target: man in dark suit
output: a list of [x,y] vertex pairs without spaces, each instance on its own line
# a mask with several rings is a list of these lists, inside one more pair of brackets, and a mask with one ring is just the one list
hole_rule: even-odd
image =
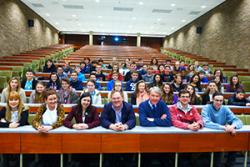
[[135,116],[132,105],[128,103],[123,101],[123,98],[121,92],[117,91],[111,93],[111,102],[104,105],[104,108],[102,113],[101,114],[101,124],[104,128],[111,129],[117,131],[123,131],[125,130],[134,128],[136,123]]

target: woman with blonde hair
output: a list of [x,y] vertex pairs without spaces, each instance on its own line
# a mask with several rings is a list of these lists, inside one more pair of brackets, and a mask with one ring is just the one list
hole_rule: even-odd
[[20,95],[15,91],[11,91],[7,100],[7,105],[0,110],[0,127],[12,128],[16,128],[20,126],[28,125],[28,111],[24,106],[21,99]]
[[35,90],[33,90],[30,96],[30,100],[29,103],[43,103],[45,102],[44,97],[44,92],[46,88],[46,87],[45,83],[44,83],[40,81],[36,84],[36,86]]
[[108,99],[111,99],[111,95],[113,91],[120,91],[122,95],[124,101],[127,102],[128,102],[128,96],[127,92],[123,91],[122,86],[122,82],[118,80],[117,79],[114,83],[114,85],[112,91],[110,91],[108,95]]
[[20,96],[22,102],[25,103],[26,103],[26,97],[24,89],[21,88],[20,80],[16,77],[13,77],[9,80],[8,85],[7,87],[3,89],[1,97],[1,102],[3,103],[7,102],[8,97],[11,91],[16,91]]

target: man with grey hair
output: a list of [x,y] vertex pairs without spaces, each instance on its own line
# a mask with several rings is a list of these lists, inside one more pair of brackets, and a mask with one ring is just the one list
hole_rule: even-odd
[[142,102],[139,106],[139,115],[140,125],[143,126],[152,127],[157,126],[168,127],[172,125],[171,120],[171,118],[169,110],[166,104],[161,100],[162,92],[160,88],[158,87],[151,87],[149,91],[149,100]]

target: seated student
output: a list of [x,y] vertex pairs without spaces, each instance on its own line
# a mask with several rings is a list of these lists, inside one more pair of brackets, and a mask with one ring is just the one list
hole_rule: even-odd
[[51,130],[59,127],[62,126],[64,118],[64,111],[63,106],[58,103],[58,100],[56,92],[54,89],[49,89],[45,91],[44,99],[45,97],[45,103],[41,106],[40,106],[32,123],[32,125],[36,130],[37,128],[38,132],[45,133]]
[[202,92],[201,84],[199,75],[198,74],[194,74],[191,78],[190,81],[190,85],[193,86],[196,92]]
[[215,75],[214,80],[217,86],[219,92],[224,93],[224,86],[222,85],[221,78],[217,76],[216,77]]
[[139,106],[139,115],[140,125],[143,126],[153,127],[154,126],[163,126],[168,127],[172,125],[171,122],[171,118],[168,107],[167,106],[161,99],[162,93],[161,89],[158,87],[151,87],[149,91],[149,100],[142,102]]
[[219,79],[221,82],[222,83],[226,83],[227,81],[227,79],[225,78],[221,69],[218,69],[214,70],[214,79],[217,77],[221,78]]
[[228,85],[226,85],[226,92],[234,92],[238,89],[243,89],[243,85],[241,85],[239,79],[237,75],[233,75],[230,79],[230,84]]
[[158,60],[156,58],[152,58],[150,62],[150,66],[154,67],[153,68],[153,70],[157,70],[158,68]]
[[56,67],[51,59],[49,59],[45,62],[45,66],[43,68],[43,72],[46,73],[50,73],[55,72],[55,74],[57,70]]
[[90,73],[86,71],[86,64],[83,60],[81,63],[80,61],[80,67],[81,71],[79,71],[83,74]]
[[172,82],[174,79],[173,73],[171,67],[172,66],[166,65],[165,68],[165,74],[163,80],[165,82]]
[[78,80],[82,82],[86,81],[85,75],[81,73],[81,69],[80,66],[76,66],[75,69],[76,74],[77,73]]
[[69,61],[65,61],[63,65],[63,70],[67,75],[71,74],[73,70],[70,66],[70,62]]
[[209,81],[208,77],[206,76],[204,71],[200,71],[199,73],[198,71],[198,74],[200,78],[200,82],[201,84],[206,83],[210,82]]
[[174,76],[174,80],[172,84],[171,85],[173,88],[174,92],[178,92],[183,89],[184,89],[185,86],[182,84],[182,76],[179,74],[175,74]]
[[118,73],[115,71],[113,71],[112,74],[112,80],[108,81],[107,86],[107,90],[110,91],[113,89],[114,83],[118,80],[119,82],[118,77]]
[[213,96],[218,90],[216,83],[214,81],[210,81],[207,87],[207,89],[202,96],[202,105],[205,105],[213,101]]
[[131,78],[126,84],[126,91],[134,91],[135,89],[136,83],[139,81],[138,76],[139,78],[139,73],[136,71],[131,71]]
[[202,103],[202,99],[200,95],[196,93],[196,92],[193,86],[189,84],[187,84],[185,89],[190,93],[190,100],[189,104],[194,105],[201,105]]
[[76,90],[82,90],[83,88],[82,83],[79,79],[78,81],[78,76],[76,71],[73,71],[71,74],[70,82],[70,86]]
[[3,103],[7,102],[8,97],[10,92],[13,91],[14,91],[18,92],[19,96],[20,94],[21,100],[23,103],[26,103],[26,96],[25,92],[21,87],[19,80],[17,77],[13,77],[9,80],[8,85],[7,87],[3,89],[1,96],[1,102]]
[[78,96],[75,90],[75,89],[70,87],[70,83],[69,79],[65,78],[64,77],[61,81],[61,85],[62,85],[61,89],[58,91],[58,95],[59,99],[58,98],[59,103],[64,104],[76,104],[78,100]]
[[123,98],[121,92],[117,91],[113,91],[111,95],[111,102],[104,105],[103,111],[101,114],[101,124],[104,128],[111,129],[115,131],[123,131],[125,130],[134,128],[136,124],[135,117],[135,116],[132,105],[128,103],[123,101]]
[[68,78],[68,76],[66,72],[64,72],[63,67],[59,66],[57,68],[57,74],[60,80],[64,78]]
[[145,75],[146,74],[148,70],[148,67],[145,63],[139,70],[137,67],[137,72],[138,70],[139,74],[141,74],[141,76]]
[[202,71],[203,71],[206,77],[210,78],[212,74],[212,72],[210,68],[206,62],[205,64],[203,64],[201,72]]
[[163,92],[162,96],[162,100],[168,105],[176,104],[178,101],[178,96],[175,94],[174,94],[172,86],[168,83],[164,83],[166,84],[163,84],[162,91]]
[[145,82],[152,83],[153,81],[154,76],[153,72],[153,68],[150,66],[149,66],[146,72],[146,74],[142,75],[142,77]]
[[90,73],[91,66],[90,59],[89,57],[84,57],[84,59],[83,59],[85,63],[86,67],[85,65],[85,73]]
[[16,128],[20,126],[28,125],[28,111],[24,106],[20,96],[16,91],[11,91],[7,100],[7,105],[0,110],[0,127],[3,127]]
[[[79,130],[86,129],[90,129],[96,127],[100,125],[100,120],[97,112],[96,109],[92,104],[91,96],[89,92],[86,92],[82,94],[78,102],[78,105],[73,107],[72,108],[71,112],[68,114],[64,121],[64,126],[75,129]],[[75,119],[76,123],[72,123],[73,118]]]
[[149,99],[148,89],[146,83],[142,80],[141,80],[137,82],[136,87],[134,92],[131,96],[131,104],[136,105],[138,105],[143,102]]
[[21,87],[25,90],[34,90],[37,83],[37,81],[34,76],[34,72],[30,69],[28,70],[27,71],[25,75],[25,78],[23,79],[21,83]]
[[45,83],[44,83],[40,81],[36,84],[36,89],[31,92],[29,103],[42,103],[46,102],[44,100],[44,92],[46,88]]
[[59,90],[61,87],[61,83],[59,78],[57,74],[58,73],[52,72],[50,75],[50,79],[48,84],[47,87],[48,88],[54,89],[55,90]]
[[87,89],[83,91],[85,92],[89,92],[91,96],[92,102],[92,104],[96,105],[97,103],[98,105],[102,104],[102,98],[100,92],[96,89],[95,88],[95,81],[91,80],[88,80],[86,84],[87,88]]
[[[207,105],[202,108],[202,112],[201,114],[204,122],[204,126],[207,128],[222,130],[223,130],[228,133],[234,134],[236,133],[236,129],[240,129],[243,125],[240,119],[236,117],[232,111],[226,106],[222,105],[222,104],[224,100],[223,94],[219,92],[216,92],[213,96],[213,101],[212,103]],[[218,155],[215,154],[215,160],[214,165],[217,166],[222,166],[222,157],[221,153],[217,153]],[[229,153],[228,155],[228,159],[226,162],[228,166],[233,166],[234,164],[234,157],[235,153]]]
[[90,80],[91,80],[95,81],[96,85],[95,83],[95,88],[99,90],[102,90],[102,88],[100,83],[96,76],[96,75],[93,71],[91,74],[90,72],[89,79]]
[[121,92],[123,96],[123,100],[126,102],[128,102],[128,97],[127,92],[123,91],[122,86],[122,82],[118,80],[114,82],[114,86],[112,90],[112,91],[111,90],[108,95],[108,99],[111,99],[111,94],[113,90],[114,91],[120,91]]
[[106,76],[103,74],[102,70],[102,66],[98,64],[97,64],[95,69],[96,73],[95,74],[98,81],[105,81],[106,80]]
[[228,105],[244,106],[249,105],[247,99],[245,97],[245,93],[243,89],[236,89],[238,90],[234,93],[235,94],[228,99]]
[[179,101],[174,105],[170,107],[171,118],[172,120],[172,124],[177,127],[183,129],[189,129],[195,131],[196,131],[202,128],[203,126],[203,122],[199,113],[197,109],[193,106],[189,105],[190,99],[190,95],[188,91],[184,89],[179,92]]
[[155,74],[153,78],[153,82],[149,84],[149,86],[150,88],[156,86],[160,88],[161,90],[163,83],[163,77],[159,74]]

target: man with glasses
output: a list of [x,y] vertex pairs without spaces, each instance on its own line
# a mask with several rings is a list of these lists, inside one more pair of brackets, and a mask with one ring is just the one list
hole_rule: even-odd
[[177,104],[172,106],[170,109],[172,124],[176,127],[183,129],[189,129],[195,131],[199,130],[200,129],[203,127],[203,122],[200,115],[197,110],[194,106],[189,105],[190,99],[190,95],[188,91],[183,89],[179,92],[179,96]]
[[[223,130],[228,133],[230,133],[234,135],[236,134],[236,129],[240,129],[243,125],[240,119],[236,117],[232,111],[227,107],[223,105],[222,106],[224,99],[223,94],[219,92],[215,92],[213,96],[213,100],[212,104],[208,104],[202,108],[202,116],[204,123],[205,127],[213,129]],[[215,156],[215,161],[214,163],[216,167],[218,167],[223,166],[222,159],[222,154],[220,153],[216,153]],[[234,166],[235,157],[235,153],[228,153],[228,158],[226,166]]]

